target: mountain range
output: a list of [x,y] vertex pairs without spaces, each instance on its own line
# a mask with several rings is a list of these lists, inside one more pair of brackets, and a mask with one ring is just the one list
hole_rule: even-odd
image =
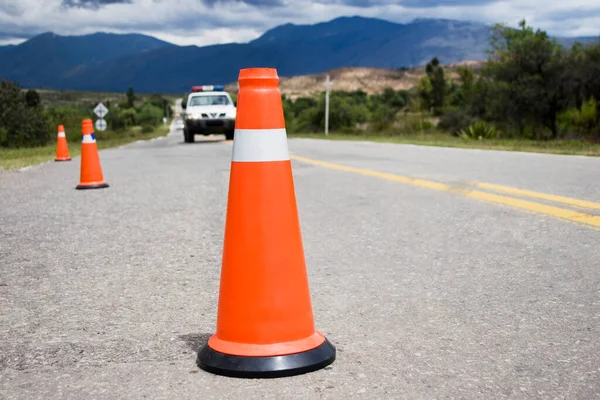
[[[184,93],[194,84],[226,84],[236,81],[240,68],[263,66],[277,68],[280,77],[319,73],[341,67],[399,68],[422,65],[436,55],[443,64],[485,59],[491,26],[474,22],[443,19],[417,19],[405,25],[377,19],[354,16],[337,18],[330,21],[311,25],[284,24],[271,29],[255,40],[245,43],[235,43],[203,46],[178,46],[146,35],[98,33],[80,36],[60,36],[53,33],[40,34],[16,46],[0,46],[0,77],[16,81],[25,88],[124,92],[131,86],[138,92]],[[568,46],[576,40],[589,41],[593,38],[556,38]]]

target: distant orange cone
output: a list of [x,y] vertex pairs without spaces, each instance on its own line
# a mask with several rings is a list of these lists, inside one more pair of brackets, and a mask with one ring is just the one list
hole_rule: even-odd
[[55,161],[70,161],[71,159],[70,154],[69,156],[68,146],[65,133],[64,126],[59,124],[58,128],[57,141],[56,156]]
[[337,350],[320,332],[315,329],[298,214],[281,97],[277,70],[269,68],[255,68],[240,70],[239,83],[238,106],[232,156],[216,332],[198,354],[197,363],[200,368],[215,374],[251,378],[291,376],[320,369],[334,362]]
[[83,136],[82,140],[81,153],[80,182],[76,189],[90,189],[105,188],[109,186],[104,179],[100,163],[99,156],[91,118],[82,121],[82,132]]

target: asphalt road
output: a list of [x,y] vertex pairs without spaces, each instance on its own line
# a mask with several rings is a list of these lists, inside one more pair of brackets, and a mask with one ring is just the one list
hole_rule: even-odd
[[301,376],[272,380],[247,380],[218,377],[195,367],[196,350],[214,332],[232,143],[219,140],[185,144],[179,131],[166,138],[100,152],[102,167],[110,188],[93,191],[75,191],[79,178],[79,157],[68,163],[47,163],[18,172],[0,174],[0,399],[230,399],[347,398],[592,399],[600,396],[600,159],[579,157],[420,147],[403,145],[289,140],[316,325],[338,348],[337,359],[329,368]]

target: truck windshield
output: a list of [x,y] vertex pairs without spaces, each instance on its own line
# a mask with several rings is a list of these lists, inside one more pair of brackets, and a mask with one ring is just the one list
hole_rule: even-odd
[[189,106],[200,106],[221,105],[228,105],[229,101],[228,97],[224,95],[204,95],[200,96],[196,96],[191,98]]

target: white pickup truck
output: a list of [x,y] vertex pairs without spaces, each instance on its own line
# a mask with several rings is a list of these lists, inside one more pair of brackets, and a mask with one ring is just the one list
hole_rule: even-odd
[[236,104],[228,93],[224,91],[224,87],[217,85],[192,86],[192,91],[182,103],[184,126],[183,130],[185,143],[193,143],[195,134],[207,135],[219,133],[224,133],[227,140],[232,140],[234,136],[236,113]]

